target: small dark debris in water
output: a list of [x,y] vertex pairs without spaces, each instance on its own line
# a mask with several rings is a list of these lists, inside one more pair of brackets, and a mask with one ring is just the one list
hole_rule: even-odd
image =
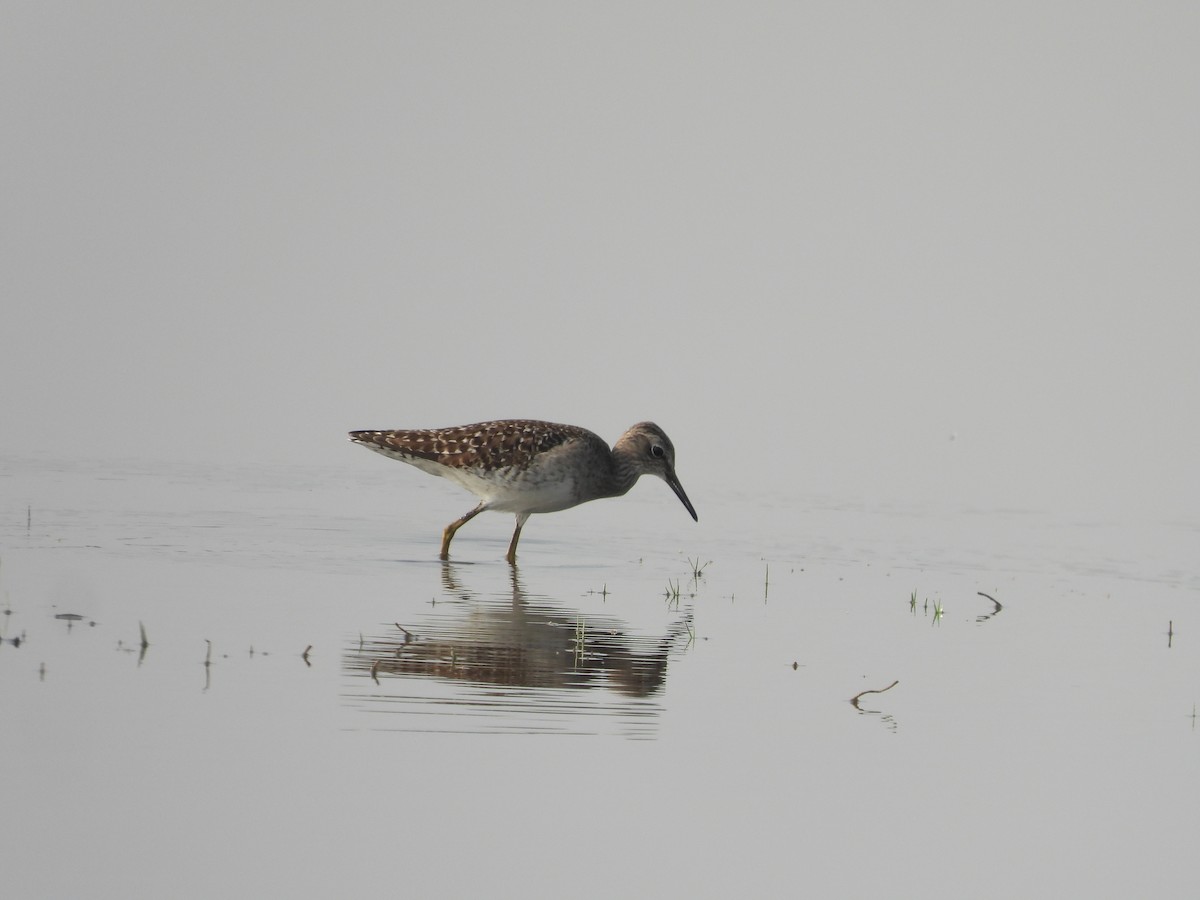
[[792,666],[793,670],[797,670],[799,666],[798,661],[793,661],[793,662]]
[[64,613],[53,616],[57,620],[68,622],[68,630],[74,625],[74,623],[86,621],[89,627],[95,627],[97,624],[95,620],[89,620],[85,617],[81,615],[72,613]]
[[39,681],[45,681],[46,667],[44,661],[39,667]]
[[306,665],[307,666],[311,667],[311,663],[309,659],[309,654],[312,649],[312,645],[308,645],[302,655],[302,658]]

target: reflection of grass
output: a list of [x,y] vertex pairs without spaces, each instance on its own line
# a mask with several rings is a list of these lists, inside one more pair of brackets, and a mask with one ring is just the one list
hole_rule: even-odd
[[583,659],[586,640],[586,622],[581,616],[576,621],[575,634],[572,640],[574,655],[574,662],[577,667]]

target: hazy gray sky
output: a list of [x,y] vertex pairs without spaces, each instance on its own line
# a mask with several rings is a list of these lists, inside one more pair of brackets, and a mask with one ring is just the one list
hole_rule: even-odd
[[1009,505],[1099,504],[1160,513],[1200,506],[1197,339],[1200,335],[1200,5],[1184,3],[1006,3],[567,4],[563,3],[87,4],[5,3],[0,41],[3,316],[0,453],[380,464],[343,440],[346,429],[454,424],[512,415],[587,425],[611,440],[629,423],[652,417],[675,439],[682,478],[703,516],[705,497],[787,478],[799,489],[873,498],[928,496]]

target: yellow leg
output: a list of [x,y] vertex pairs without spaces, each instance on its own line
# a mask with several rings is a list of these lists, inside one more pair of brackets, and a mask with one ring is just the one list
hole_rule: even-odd
[[449,547],[452,540],[458,529],[485,509],[485,505],[481,502],[477,507],[445,527],[440,555],[440,559],[445,560],[449,559]]
[[530,514],[518,514],[515,528],[506,557],[508,563],[515,566],[516,562],[516,549],[523,525],[527,520]]

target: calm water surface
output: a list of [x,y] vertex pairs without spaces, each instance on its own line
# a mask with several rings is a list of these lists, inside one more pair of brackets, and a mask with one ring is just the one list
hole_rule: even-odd
[[1197,523],[1119,520],[1043,511],[878,506],[839,498],[712,496],[689,484],[702,521],[693,524],[663,484],[643,482],[627,497],[529,521],[517,571],[503,563],[512,518],[484,515],[458,534],[452,563],[436,561],[441,527],[471,506],[467,495],[414,473],[348,465],[345,471],[5,461],[0,474],[0,750],[7,765],[0,837],[6,897],[342,896],[363,891],[605,896],[612,894],[999,897],[1194,895],[1189,861],[1200,836],[1200,627]]

